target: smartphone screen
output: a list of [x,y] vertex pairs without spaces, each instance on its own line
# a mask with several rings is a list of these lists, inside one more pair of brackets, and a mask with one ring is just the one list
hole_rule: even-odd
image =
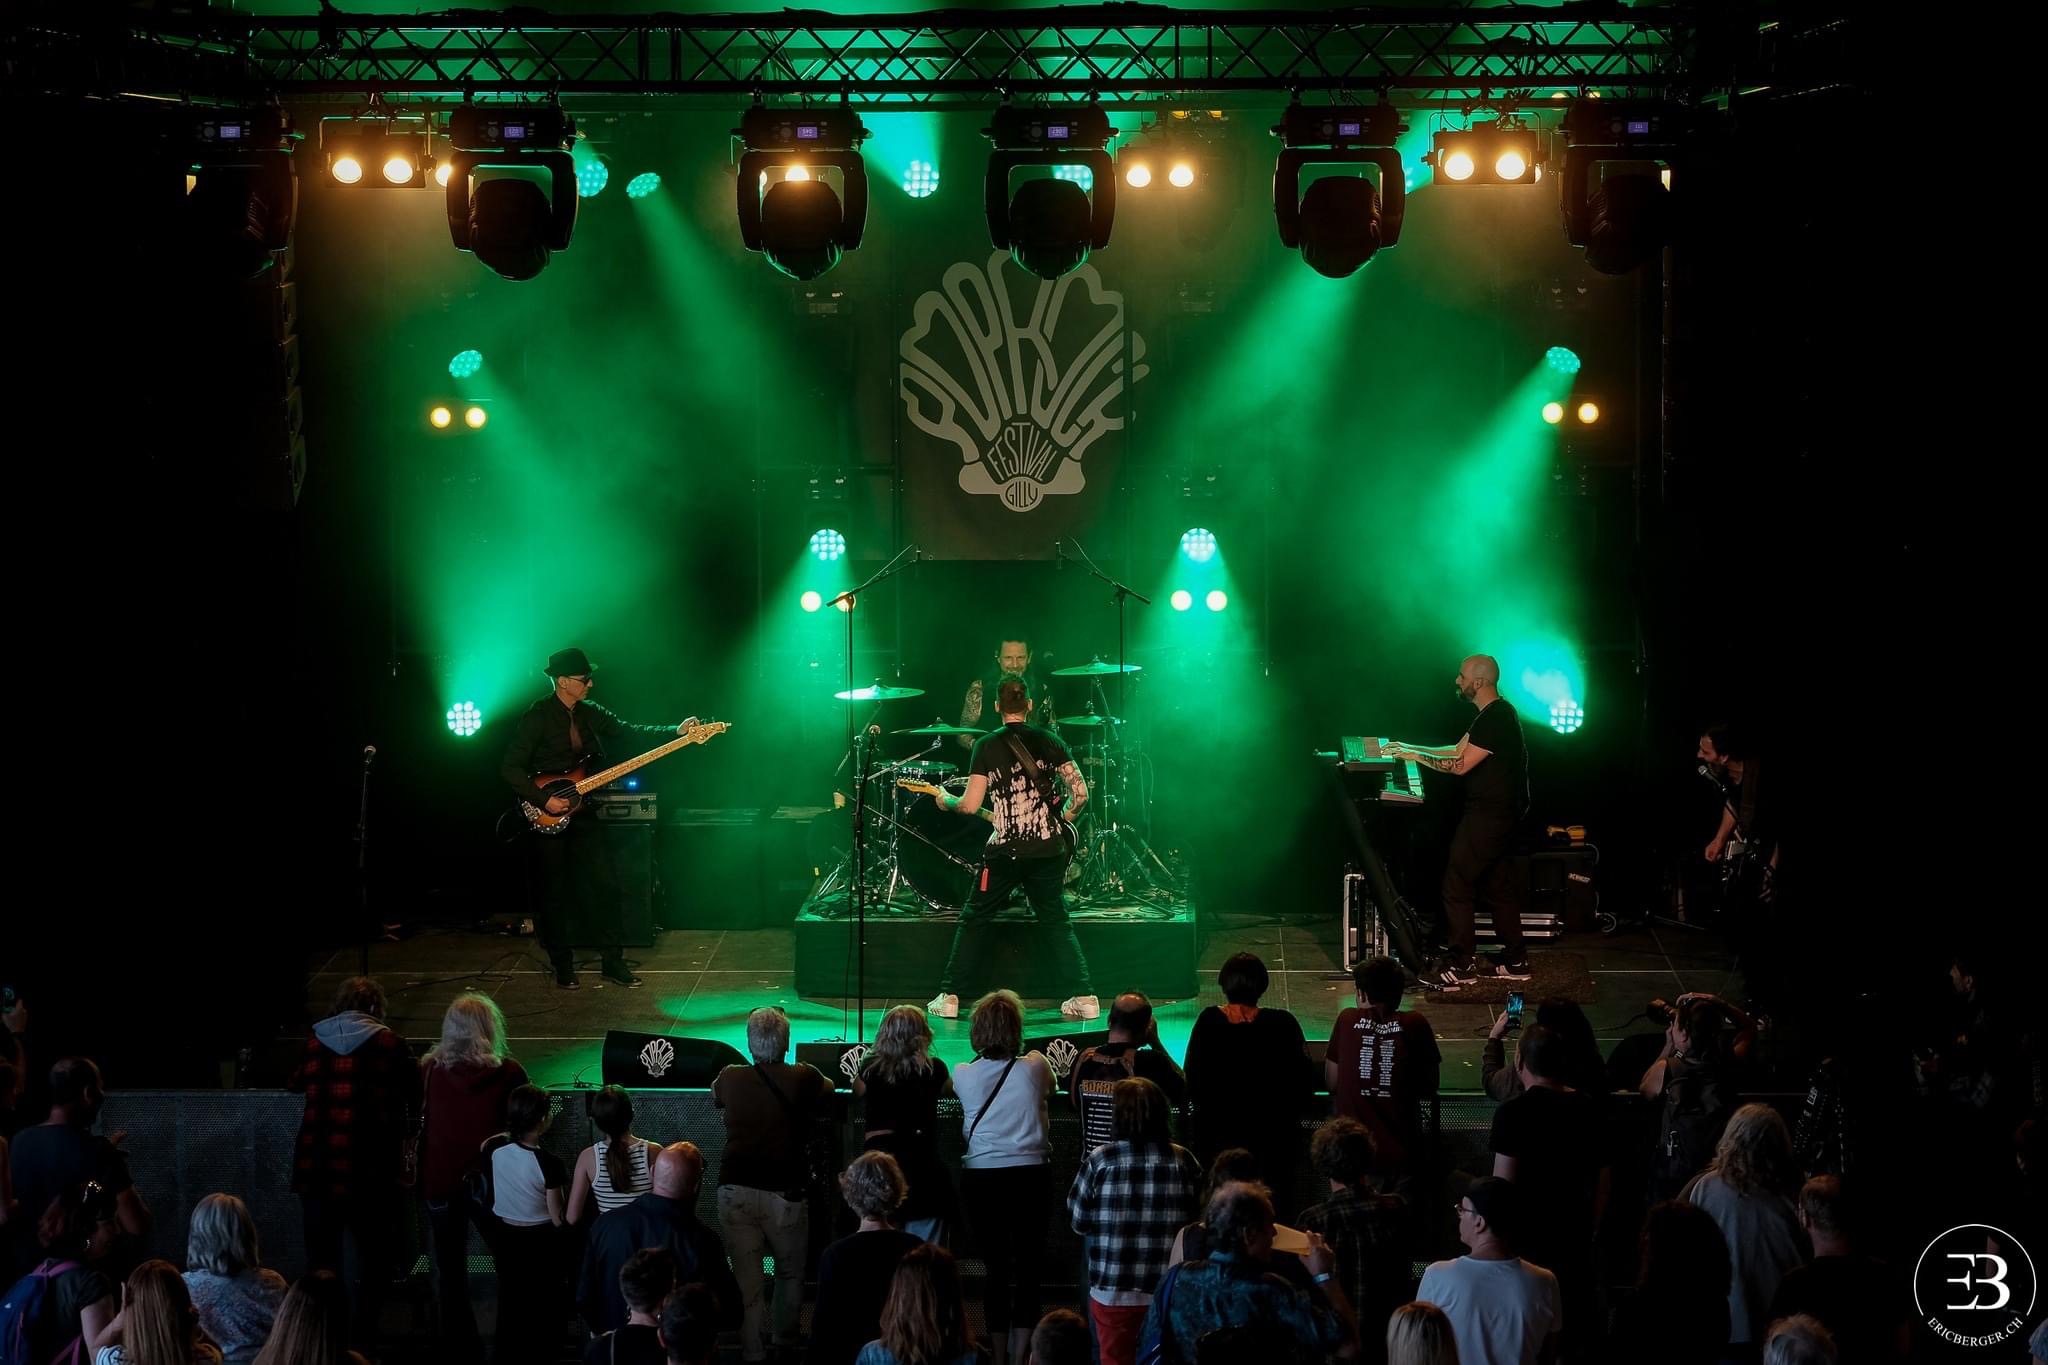
[[1511,1020],[1519,1022],[1523,1012],[1524,1002],[1522,993],[1516,992],[1509,995],[1507,999],[1505,1011],[1507,1015]]

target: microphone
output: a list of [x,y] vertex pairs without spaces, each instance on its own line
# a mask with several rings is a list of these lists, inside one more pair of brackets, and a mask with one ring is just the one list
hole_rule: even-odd
[[362,750],[363,768],[368,769],[371,765],[378,752],[377,747],[373,744],[366,744]]
[[1056,540],[1055,546],[1056,552],[1056,563],[1058,568],[1063,568],[1066,559],[1063,548],[1064,544],[1063,540]]

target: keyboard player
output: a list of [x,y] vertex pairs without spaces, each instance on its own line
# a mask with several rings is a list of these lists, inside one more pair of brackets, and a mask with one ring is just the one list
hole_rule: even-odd
[[[1435,985],[1453,991],[1482,979],[1528,980],[1531,975],[1520,923],[1527,889],[1515,876],[1511,859],[1513,834],[1528,810],[1527,754],[1518,713],[1499,691],[1500,666],[1492,656],[1474,655],[1463,660],[1455,682],[1460,697],[1476,707],[1476,716],[1455,745],[1435,747],[1396,742],[1379,746],[1384,757],[1411,759],[1425,767],[1465,779],[1465,804],[1452,840],[1442,887],[1442,899],[1449,932],[1449,958],[1440,968]],[[1501,957],[1490,964],[1476,953],[1475,904],[1484,897],[1503,948]]]

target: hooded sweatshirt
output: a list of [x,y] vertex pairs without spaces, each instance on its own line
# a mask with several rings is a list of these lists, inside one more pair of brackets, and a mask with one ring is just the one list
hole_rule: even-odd
[[298,1194],[339,1198],[396,1190],[403,1170],[402,1142],[418,1132],[422,1093],[419,1067],[405,1041],[368,1012],[345,1011],[318,1022],[307,1042],[304,1055],[288,1086],[306,1096],[306,1107],[295,1149],[293,1190]]

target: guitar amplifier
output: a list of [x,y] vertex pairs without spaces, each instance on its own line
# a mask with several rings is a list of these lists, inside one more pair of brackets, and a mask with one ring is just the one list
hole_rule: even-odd
[[586,810],[604,826],[603,833],[612,856],[620,893],[621,944],[628,947],[646,947],[654,944],[657,906],[661,899],[661,885],[655,854],[658,797],[654,792],[624,792],[616,794],[602,793],[591,797]]

